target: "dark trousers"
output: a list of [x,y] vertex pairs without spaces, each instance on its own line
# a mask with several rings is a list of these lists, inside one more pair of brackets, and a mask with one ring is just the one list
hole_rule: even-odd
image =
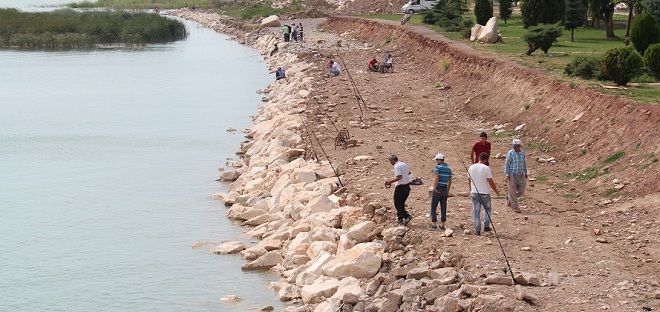
[[409,214],[405,209],[405,203],[409,195],[410,191],[410,185],[399,185],[395,187],[393,199],[394,199],[394,205],[397,211],[397,219],[400,221],[411,216]]
[[286,33],[284,33],[284,40],[285,42],[289,42],[290,34]]
[[440,192],[433,192],[432,195],[431,212],[430,210],[431,222],[437,222],[437,206],[439,202],[441,209],[441,221],[444,222],[446,221],[447,204],[448,194],[447,186],[438,186],[437,189]]

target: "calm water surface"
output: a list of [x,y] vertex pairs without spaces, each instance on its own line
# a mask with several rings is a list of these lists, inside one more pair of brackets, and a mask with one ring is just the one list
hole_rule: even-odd
[[[264,286],[274,276],[240,271],[240,257],[210,255],[207,248],[191,249],[196,241],[245,240],[240,228],[224,218],[225,208],[210,199],[210,194],[223,190],[223,186],[213,181],[217,175],[216,169],[232,156],[242,138],[239,134],[227,134],[225,128],[246,128],[260,98],[254,92],[272,80],[255,52],[209,30],[188,22],[189,40],[170,44],[150,46],[144,49],[83,52],[32,52],[0,51],[0,268],[0,311],[245,311],[268,304],[281,307],[274,294]],[[245,301],[234,305],[221,304],[218,299],[229,294],[239,295]],[[0,6],[14,6],[18,3],[42,4],[50,1],[26,1],[0,0]]]

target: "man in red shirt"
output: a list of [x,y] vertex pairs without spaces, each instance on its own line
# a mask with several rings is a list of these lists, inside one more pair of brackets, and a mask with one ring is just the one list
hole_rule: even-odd
[[377,60],[375,59],[377,58],[374,58],[368,62],[368,66],[369,70],[374,71],[372,72],[377,72],[379,68],[379,65]]
[[[487,133],[485,132],[481,132],[480,136],[480,140],[473,145],[471,155],[471,159],[473,163],[479,163],[479,155],[482,153],[487,153],[489,156],[491,153],[491,143],[487,141]],[[487,160],[483,163],[488,166],[489,166],[488,160]]]

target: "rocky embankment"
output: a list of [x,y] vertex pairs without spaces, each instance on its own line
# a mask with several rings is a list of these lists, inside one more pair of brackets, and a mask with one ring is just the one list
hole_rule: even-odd
[[[416,245],[407,235],[409,227],[388,226],[383,215],[392,213],[391,209],[374,202],[359,206],[348,205],[352,195],[342,188],[329,163],[306,159],[306,126],[301,116],[315,88],[314,65],[300,60],[296,55],[282,52],[269,56],[278,39],[266,31],[245,32],[227,24],[218,15],[180,10],[176,15],[222,32],[235,35],[237,40],[247,43],[262,53],[270,65],[284,65],[287,69],[287,79],[276,81],[263,91],[263,102],[246,135],[247,140],[240,148],[241,159],[235,163],[235,169],[224,171],[220,179],[233,181],[228,192],[213,195],[228,207],[227,216],[251,228],[247,235],[260,239],[260,243],[247,247],[238,242],[228,242],[212,251],[221,254],[237,253],[246,260],[243,270],[272,270],[283,278],[271,285],[281,300],[294,303],[285,310],[322,312],[349,311],[513,311],[536,301],[534,295],[519,287],[514,290],[511,278],[505,274],[475,275],[467,271],[461,255],[445,252],[431,253],[432,258],[420,259],[409,253]],[[541,286],[538,276],[525,273],[515,276],[519,284]]]

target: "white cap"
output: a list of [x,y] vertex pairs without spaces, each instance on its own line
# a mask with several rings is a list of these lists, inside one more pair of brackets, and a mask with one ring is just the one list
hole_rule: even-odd
[[441,153],[437,154],[434,158],[434,160],[444,160],[445,158],[446,157],[442,154]]
[[512,144],[513,145],[522,145],[522,141],[519,139],[513,139]]

